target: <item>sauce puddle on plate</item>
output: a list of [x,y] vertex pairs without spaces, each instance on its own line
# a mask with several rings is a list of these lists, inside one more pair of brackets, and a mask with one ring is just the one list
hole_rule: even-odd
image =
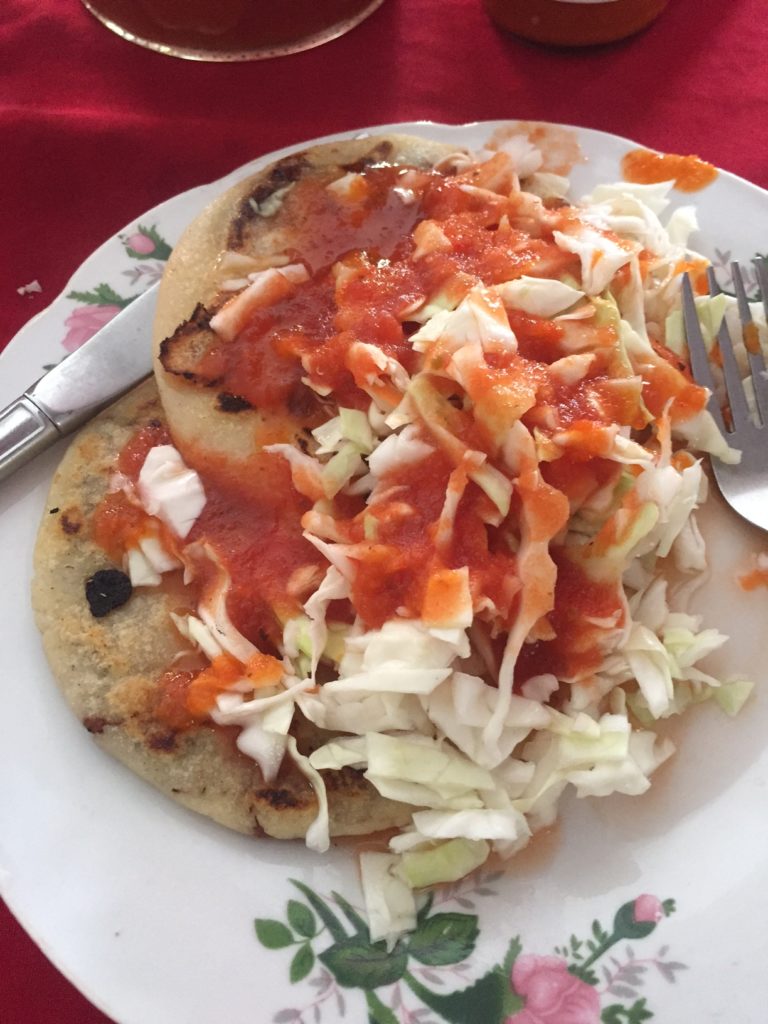
[[623,158],[621,164],[622,174],[625,180],[637,184],[651,184],[673,180],[675,189],[685,192],[693,192],[701,190],[713,182],[718,174],[717,169],[711,164],[694,155],[663,154],[643,149],[629,151]]

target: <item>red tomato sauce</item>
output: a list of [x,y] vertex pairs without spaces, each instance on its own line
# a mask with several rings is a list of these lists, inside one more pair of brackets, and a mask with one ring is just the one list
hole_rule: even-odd
[[166,426],[159,421],[153,421],[138,430],[120,452],[117,462],[117,469],[135,483],[138,477],[147,454],[152,447],[171,443],[170,435]]
[[[419,201],[405,202],[393,189],[401,183],[407,168],[382,164],[366,168],[363,175],[365,184],[363,190],[352,188],[350,199],[340,198],[320,180],[301,179],[285,197],[284,207],[289,217],[293,219],[291,227],[294,242],[288,253],[293,258],[307,263],[313,275],[330,267],[346,253],[359,250],[367,251],[376,259],[387,259],[392,257],[421,215]],[[434,176],[432,172],[414,171],[409,176],[408,185],[416,200]]]
[[188,462],[200,475],[207,498],[206,504],[187,539],[188,543],[203,539],[211,545],[231,576],[232,585],[228,599],[228,612],[235,626],[260,649],[270,652],[277,650],[282,638],[281,618],[301,613],[301,601],[288,592],[293,573],[305,566],[325,567],[325,558],[302,536],[301,517],[311,504],[293,489],[288,464],[279,456],[264,453],[254,457],[245,468],[192,452],[187,454]]
[[378,628],[386,621],[404,614],[409,617],[419,617],[430,568],[435,564],[434,527],[440,515],[452,466],[448,459],[440,451],[387,477],[386,484],[399,489],[391,501],[373,505],[356,518],[354,530],[362,542],[365,514],[374,518],[376,527],[376,539],[365,546],[360,558],[355,559],[358,569],[352,585],[352,602],[357,612],[369,628]]
[[[555,639],[537,641],[523,646],[516,665],[515,682],[520,685],[533,676],[545,673],[552,673],[561,679],[583,674],[587,677],[598,668],[603,658],[600,640],[606,636],[606,631],[587,622],[586,617],[609,618],[622,610],[619,588],[621,583],[600,583],[591,579],[583,569],[570,560],[563,550],[553,549],[552,556],[557,566],[557,578],[554,609],[548,618],[556,634]],[[622,618],[620,613],[616,625],[621,625]]]
[[[450,282],[453,289],[465,274],[468,288],[476,277],[488,285],[530,274],[549,276],[578,272],[578,258],[557,248],[550,229],[545,237],[531,237],[531,217],[523,217],[524,227],[514,227],[519,199],[498,196],[493,200],[462,191],[460,180],[397,167],[374,167],[365,171],[362,201],[340,199],[320,181],[299,181],[285,197],[285,212],[296,234],[289,257],[310,266],[314,279],[290,297],[255,313],[247,329],[233,340],[214,344],[202,357],[194,372],[221,389],[242,397],[259,409],[274,411],[286,407],[315,426],[318,409],[317,397],[301,380],[308,377],[319,390],[332,389],[339,404],[364,409],[371,398],[351,368],[350,348],[357,342],[373,343],[412,372],[417,358],[408,342],[404,311],[419,304]],[[409,234],[419,219],[440,216],[440,228],[452,244],[450,252],[432,251],[414,261],[414,243]],[[528,358],[542,358],[532,350],[535,344],[552,348],[559,333],[555,324],[529,323],[527,333],[534,339],[528,352],[524,340],[520,350]],[[405,201],[392,190],[404,175],[412,198]],[[340,259],[345,270],[338,282],[330,271],[331,264]]]
[[560,345],[564,332],[562,326],[552,321],[516,310],[510,310],[508,314],[510,325],[516,336],[520,355],[527,359],[543,363],[550,363],[560,358],[562,354]]
[[566,453],[557,460],[543,464],[541,468],[542,476],[546,482],[567,496],[573,507],[579,507],[598,491],[611,484],[616,484],[621,476],[621,466],[610,460],[599,458],[586,459],[579,457],[579,453]]
[[122,492],[116,492],[105,497],[95,511],[91,525],[93,539],[116,562],[120,562],[128,548],[136,546],[140,538],[146,533],[149,518],[143,509],[130,502]]
[[470,587],[473,595],[484,595],[492,601],[506,625],[511,626],[512,612],[519,586],[517,567],[517,558],[500,528],[488,526],[481,519],[481,510],[489,501],[476,485],[470,481],[466,494],[457,511],[454,540],[451,550],[450,564],[452,568],[469,567]]
[[199,721],[188,706],[187,701],[191,685],[199,673],[195,671],[169,669],[158,678],[152,697],[150,710],[153,716],[175,731],[182,731],[190,728]]
[[390,501],[373,504],[357,516],[350,528],[350,537],[360,543],[365,515],[374,518],[376,525],[376,540],[367,543],[355,560],[358,570],[352,585],[352,604],[368,628],[379,628],[384,622],[399,616],[420,618],[429,577],[442,569],[469,568],[471,593],[489,597],[503,614],[508,614],[516,589],[509,583],[516,578],[516,559],[502,533],[484,522],[490,507],[489,499],[474,482],[468,481],[457,508],[449,544],[438,546],[437,530],[453,465],[444,453],[436,451],[431,455],[386,476],[385,485],[398,489]]
[[655,419],[660,417],[671,399],[669,414],[672,424],[684,422],[705,408],[707,400],[707,390],[693,383],[686,375],[679,372],[670,362],[660,362],[644,368],[643,401]]
[[304,372],[300,359],[300,352],[320,343],[331,335],[333,287],[329,275],[322,275],[286,299],[254,313],[247,327],[235,339],[217,341],[202,357],[194,370],[206,381],[211,382],[223,390],[242,397],[258,410],[277,411],[287,408],[298,413],[304,405],[307,412],[316,408],[316,395],[301,382]]
[[[97,544],[104,549],[115,562],[120,562],[127,549],[136,546],[141,538],[151,529],[156,529],[162,537],[169,551],[174,551],[176,546],[170,534],[161,523],[153,521],[150,527],[150,518],[144,510],[130,501],[121,490],[106,495],[95,511],[91,524],[92,537]],[[155,420],[138,430],[120,452],[116,468],[135,484],[147,454],[152,447],[170,443],[170,436],[165,425]]]

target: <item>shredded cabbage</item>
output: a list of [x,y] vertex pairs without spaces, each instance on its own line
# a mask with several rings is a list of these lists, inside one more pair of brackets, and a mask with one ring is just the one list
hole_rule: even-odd
[[360,857],[360,870],[370,937],[373,943],[381,940],[394,941],[400,934],[415,928],[417,908],[413,888],[396,872],[400,862],[399,858],[391,854],[376,852],[363,852]]
[[437,884],[454,882],[475,870],[485,862],[490,851],[488,843],[483,840],[475,840],[464,837],[457,837],[429,848],[409,850],[401,854],[399,872],[410,888],[415,889]]
[[542,317],[552,317],[568,309],[584,296],[584,292],[560,281],[528,277],[524,275],[517,279],[496,285],[495,290],[506,305]]
[[[346,386],[338,396],[313,360],[325,342],[313,338],[300,357],[304,383],[321,396],[326,419],[301,438],[275,430],[263,451],[287,462],[301,509],[300,530],[314,551],[297,572],[312,585],[274,606],[283,676],[263,691],[248,683],[246,665],[258,650],[234,625],[227,607],[233,579],[213,549],[198,542],[180,548],[186,579],[201,581],[198,608],[172,615],[179,632],[209,661],[225,655],[242,663],[245,676],[216,698],[214,721],[239,727],[238,748],[257,762],[268,783],[289,757],[317,794],[317,814],[306,836],[312,849],[327,849],[330,829],[325,774],[353,769],[361,772],[379,796],[409,807],[410,819],[383,851],[361,855],[361,878],[372,940],[391,943],[417,923],[415,889],[457,880],[495,855],[511,856],[555,818],[563,791],[579,796],[641,795],[674,746],[655,732],[659,721],[709,699],[734,715],[749,698],[753,684],[738,675],[719,679],[706,659],[728,639],[686,609],[685,596],[707,569],[706,546],[695,515],[708,496],[701,455],[739,462],[678,359],[686,358],[680,299],[681,269],[700,274],[707,262],[688,245],[697,225],[693,206],[669,211],[671,184],[603,183],[577,202],[548,202],[567,195],[569,182],[549,170],[540,150],[522,133],[481,154],[457,156],[443,187],[450,215],[422,217],[387,259],[351,251],[332,267],[333,325]],[[125,564],[135,586],[155,586],[181,562],[163,541],[161,520],[184,539],[206,502],[201,483],[169,445],[151,449],[136,488],[124,477],[113,484],[151,517],[144,536],[126,551]],[[225,340],[253,310],[301,290],[309,273],[298,264],[257,272],[211,321]],[[706,345],[711,350],[723,320],[734,333],[739,312],[732,296],[696,299]],[[366,172],[350,172],[329,185],[330,195],[357,217],[367,191]],[[308,756],[297,746],[296,712],[327,734]],[[412,171],[396,186],[398,199],[416,215],[422,172]],[[371,280],[386,282],[381,308],[366,309]],[[753,303],[757,341],[768,350],[764,313]],[[473,217],[481,227],[482,245],[470,251]],[[691,582],[669,586],[672,566]],[[736,356],[746,372],[746,349],[737,343]]]

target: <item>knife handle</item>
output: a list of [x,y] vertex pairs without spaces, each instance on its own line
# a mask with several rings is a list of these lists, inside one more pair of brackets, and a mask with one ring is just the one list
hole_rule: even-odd
[[62,436],[54,424],[30,398],[25,394],[0,411],[0,481],[8,476],[19,467],[50,446]]

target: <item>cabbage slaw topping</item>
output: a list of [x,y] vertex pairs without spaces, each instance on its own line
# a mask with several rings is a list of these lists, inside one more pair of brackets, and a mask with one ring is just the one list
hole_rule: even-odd
[[[239,632],[227,614],[228,573],[213,551],[198,543],[163,558],[156,539],[129,551],[126,563],[135,586],[152,586],[181,560],[190,579],[200,558],[216,565],[197,614],[177,619],[178,629],[213,665],[226,656],[244,667],[211,689],[210,715],[217,723],[240,726],[239,748],[257,761],[267,782],[275,778],[284,757],[292,758],[318,795],[318,812],[306,842],[319,852],[329,848],[329,816],[323,773],[357,767],[381,796],[412,806],[411,823],[391,839],[387,851],[362,854],[362,880],[373,940],[392,939],[414,924],[418,889],[463,876],[494,854],[508,858],[556,818],[559,797],[570,785],[579,797],[643,793],[674,746],[654,733],[654,723],[712,696],[731,714],[747,700],[752,684],[740,678],[716,679],[698,664],[728,639],[680,606],[668,578],[693,578],[706,572],[706,551],[695,516],[708,491],[700,453],[738,462],[705,409],[707,393],[687,375],[679,302],[681,271],[701,274],[707,262],[688,246],[696,212],[687,206],[664,218],[671,184],[600,186],[577,203],[565,202],[568,180],[534,173],[520,182],[523,156],[512,140],[506,148],[463,163],[445,187],[462,192],[468,209],[488,211],[488,232],[509,239],[543,239],[567,261],[550,277],[547,260],[509,280],[464,270],[398,312],[413,357],[405,363],[371,341],[355,340],[345,357],[363,400],[354,407],[339,402],[305,449],[281,442],[265,450],[290,466],[292,485],[311,505],[301,520],[305,539],[322,555],[326,567],[297,613],[284,620],[281,657],[260,663],[257,648]],[[199,479],[165,448],[151,452],[135,499],[184,538],[204,498]],[[228,338],[254,304],[269,302],[268,289],[300,291],[308,277],[299,265],[255,275],[216,320]],[[414,264],[457,252],[455,221],[437,216],[417,222],[407,258]],[[332,736],[309,756],[300,753],[289,730],[297,712]],[[697,299],[710,346],[721,319],[735,317],[735,299]],[[362,273],[347,256],[335,270],[339,296]],[[310,355],[302,356],[307,385],[334,402]],[[342,179],[333,186],[339,202],[352,202],[361,182]],[[755,306],[761,342],[766,342],[765,321]],[[334,616],[342,603],[352,614]]]

